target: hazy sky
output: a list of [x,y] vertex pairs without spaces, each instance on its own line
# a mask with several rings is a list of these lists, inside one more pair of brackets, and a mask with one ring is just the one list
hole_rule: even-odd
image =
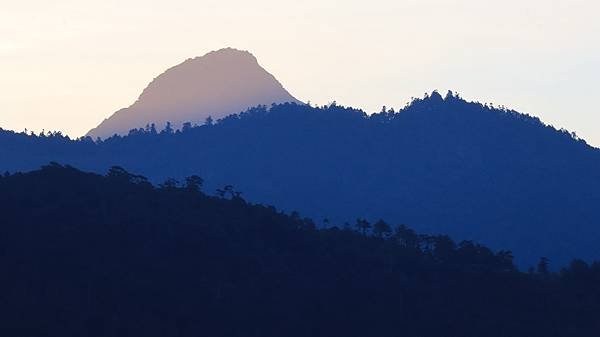
[[17,130],[60,130],[72,136],[80,136],[117,110],[130,105],[153,78],[168,68],[186,59],[228,46],[251,51],[265,68],[277,77],[290,92],[301,100],[322,104],[335,100],[341,104],[363,108],[368,112],[378,111],[383,105],[399,108],[411,98],[435,89],[457,91],[465,98],[502,105],[538,116],[545,122],[574,131],[594,145],[600,146],[600,110],[597,105],[600,74],[600,0],[494,0],[420,0],[358,1],[308,0],[288,2],[280,0],[231,1],[223,0],[196,1],[106,0],[0,0],[0,127]]

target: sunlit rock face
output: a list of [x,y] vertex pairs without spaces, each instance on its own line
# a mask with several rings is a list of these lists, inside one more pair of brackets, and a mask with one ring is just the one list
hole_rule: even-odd
[[211,52],[201,57],[186,60],[182,63],[169,69],[154,79],[142,93],[136,102],[129,107],[116,112],[97,127],[89,131],[86,136],[106,138],[116,134],[127,134],[129,130],[142,127],[154,123],[158,129],[162,129],[170,121],[174,128],[179,128],[183,123],[188,122],[202,124],[209,116],[216,120],[233,113],[237,113],[258,105],[269,105],[273,103],[300,102],[286,91],[276,78],[259,65],[257,60],[251,53],[230,48]]

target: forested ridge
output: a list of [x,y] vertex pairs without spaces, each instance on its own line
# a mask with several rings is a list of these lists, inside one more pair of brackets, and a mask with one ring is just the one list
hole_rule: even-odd
[[104,176],[53,163],[33,172],[9,174],[0,177],[0,267],[0,336],[272,336],[544,336],[596,336],[600,328],[600,264],[576,260],[553,273],[544,258],[530,271],[518,271],[510,251],[495,251],[472,241],[455,243],[446,235],[421,235],[401,224],[359,219],[348,224],[327,220],[327,228],[317,228],[314,222],[295,213],[287,214],[268,206],[248,202],[235,186],[222,186],[213,194],[196,175],[178,182],[170,178],[158,186],[117,166]]
[[89,138],[71,140],[57,132],[34,135],[4,131],[0,133],[0,170],[13,172],[33,170],[51,161],[72,165],[87,171],[104,173],[114,164],[144,175],[156,184],[170,177],[180,179],[195,174],[202,176],[210,191],[230,183],[235,186],[252,202],[274,205],[288,212],[297,211],[310,217],[321,227],[325,218],[342,224],[362,216],[372,222],[382,218],[395,223],[404,223],[423,233],[444,233],[456,240],[475,240],[495,249],[509,249],[515,252],[517,263],[524,268],[536,263],[539,256],[547,256],[552,266],[557,268],[575,258],[582,258],[589,262],[600,257],[600,157],[600,152],[572,133],[544,124],[538,119],[506,108],[466,101],[451,92],[444,97],[436,92],[416,100],[398,111],[386,107],[379,113],[368,115],[362,111],[333,104],[322,107],[292,104],[262,106],[219,120],[185,124],[181,130],[151,125],[131,131],[127,137],[116,136],[97,142]]

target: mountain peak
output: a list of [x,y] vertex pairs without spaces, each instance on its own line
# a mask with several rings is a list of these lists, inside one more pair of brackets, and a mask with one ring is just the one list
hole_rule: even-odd
[[251,52],[228,47],[213,51],[209,52],[202,56],[198,56],[193,58],[189,58],[179,65],[194,65],[194,64],[207,62],[214,63],[228,63],[230,62],[236,64],[243,63],[250,64],[254,64],[258,65],[258,60]]
[[[230,47],[226,47],[215,51],[212,51],[203,56],[204,57],[217,57],[230,56],[246,58],[250,58],[256,61],[256,58],[251,52]],[[193,59],[197,59],[202,58],[202,57],[197,57]]]
[[443,101],[444,99],[441,95],[437,90],[434,90],[429,97],[432,101]]
[[117,134],[127,134],[129,130],[143,127],[148,124],[155,124],[160,128],[170,121],[176,129],[186,122],[201,123],[209,116],[215,119],[243,111],[253,106],[287,102],[302,103],[286,91],[273,75],[260,66],[255,56],[249,52],[231,48],[226,48],[210,52],[201,57],[190,58],[179,64],[168,69],[153,80],[143,91],[134,104],[127,108],[119,110],[86,135],[105,138]]

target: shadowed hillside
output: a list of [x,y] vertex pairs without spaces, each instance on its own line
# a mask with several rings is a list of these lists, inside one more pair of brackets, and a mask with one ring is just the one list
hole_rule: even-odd
[[423,236],[404,226],[391,226],[381,220],[372,224],[359,218],[356,228],[317,229],[311,220],[279,213],[274,208],[249,204],[228,186],[219,191],[222,197],[211,197],[201,192],[202,178],[189,176],[179,188],[170,180],[157,189],[141,177],[114,166],[105,177],[51,164],[38,171],[0,177],[0,263],[3,272],[0,281],[0,336],[162,336],[382,336],[433,337],[444,336],[579,337],[596,336],[600,328],[597,314],[600,310],[600,265],[577,260],[559,273],[551,273],[543,259],[535,271],[525,274],[514,269],[510,252],[496,252],[472,242],[455,243],[446,236]]
[[250,201],[269,203],[288,211],[295,210],[319,220],[327,218],[340,223],[362,217],[372,220],[380,218],[406,224],[425,233],[446,233],[458,240],[476,240],[497,249],[503,248],[514,251],[521,266],[533,265],[541,255],[548,257],[554,266],[564,264],[574,257],[593,259],[600,257],[600,152],[567,132],[542,124],[538,119],[512,111],[467,102],[452,94],[444,98],[434,93],[423,99],[418,99],[399,112],[387,111],[369,116],[360,111],[333,105],[320,108],[291,104],[276,105],[270,109],[259,107],[212,124],[195,127],[186,126],[182,131],[145,129],[134,130],[126,137],[113,137],[97,144],[88,139],[71,141],[58,135],[38,137],[5,132],[0,135],[0,166],[9,171],[34,169],[49,161],[73,164],[86,170],[105,172],[111,165],[119,165],[148,176],[152,181],[160,182],[170,177],[180,179],[193,173],[205,177],[208,190],[230,183]]

